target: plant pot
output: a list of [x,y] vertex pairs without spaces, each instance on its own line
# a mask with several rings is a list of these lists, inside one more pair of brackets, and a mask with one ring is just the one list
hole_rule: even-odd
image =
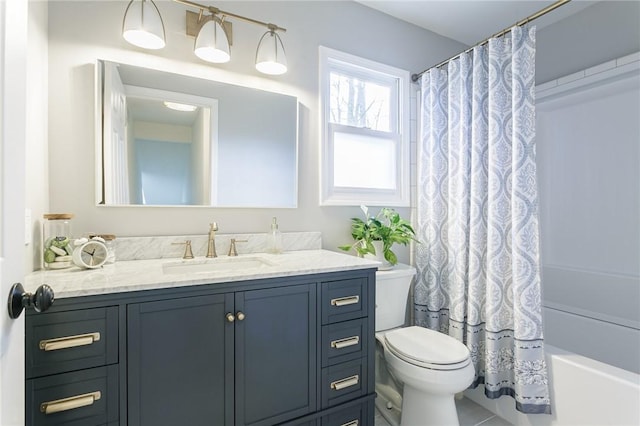
[[375,249],[376,254],[367,254],[363,257],[371,260],[375,260],[382,263],[382,265],[378,267],[378,270],[390,270],[393,266],[384,258],[383,241],[371,241]]

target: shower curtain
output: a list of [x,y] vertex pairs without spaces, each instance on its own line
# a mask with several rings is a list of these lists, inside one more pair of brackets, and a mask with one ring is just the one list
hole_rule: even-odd
[[486,397],[493,398],[509,395],[515,398],[516,408],[523,413],[551,413],[543,345],[539,262],[538,207],[535,156],[535,83],[534,79],[535,31],[533,27],[513,27],[510,37],[495,38],[449,62],[446,69],[433,68],[422,75],[422,130],[418,163],[417,232],[421,244],[416,245],[416,265],[418,272],[414,294],[415,324],[445,332],[465,343],[470,350],[476,373],[472,387],[484,383]]

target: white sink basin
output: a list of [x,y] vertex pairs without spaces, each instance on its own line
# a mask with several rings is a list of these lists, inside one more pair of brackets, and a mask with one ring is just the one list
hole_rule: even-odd
[[240,257],[224,257],[202,260],[186,260],[166,263],[162,266],[164,274],[190,274],[195,273],[199,274],[221,272],[252,272],[258,269],[267,268],[274,265],[262,257],[256,256],[242,256]]

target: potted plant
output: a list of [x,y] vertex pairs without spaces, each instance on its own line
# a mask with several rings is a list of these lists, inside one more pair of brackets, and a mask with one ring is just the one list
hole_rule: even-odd
[[394,243],[405,245],[412,241],[420,242],[415,237],[415,233],[409,221],[401,218],[399,214],[393,209],[387,208],[383,208],[374,216],[369,216],[367,207],[363,205],[361,208],[365,216],[365,220],[358,218],[352,218],[351,234],[354,240],[353,244],[338,247],[345,251],[355,250],[359,256],[373,255],[383,263],[388,262],[387,268],[397,264],[397,255],[391,250]]

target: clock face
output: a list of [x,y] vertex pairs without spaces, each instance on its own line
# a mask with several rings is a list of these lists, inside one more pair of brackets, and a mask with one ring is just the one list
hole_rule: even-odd
[[73,255],[73,261],[77,266],[91,269],[101,267],[106,262],[107,256],[107,248],[102,242],[96,241],[89,241],[75,248]]

